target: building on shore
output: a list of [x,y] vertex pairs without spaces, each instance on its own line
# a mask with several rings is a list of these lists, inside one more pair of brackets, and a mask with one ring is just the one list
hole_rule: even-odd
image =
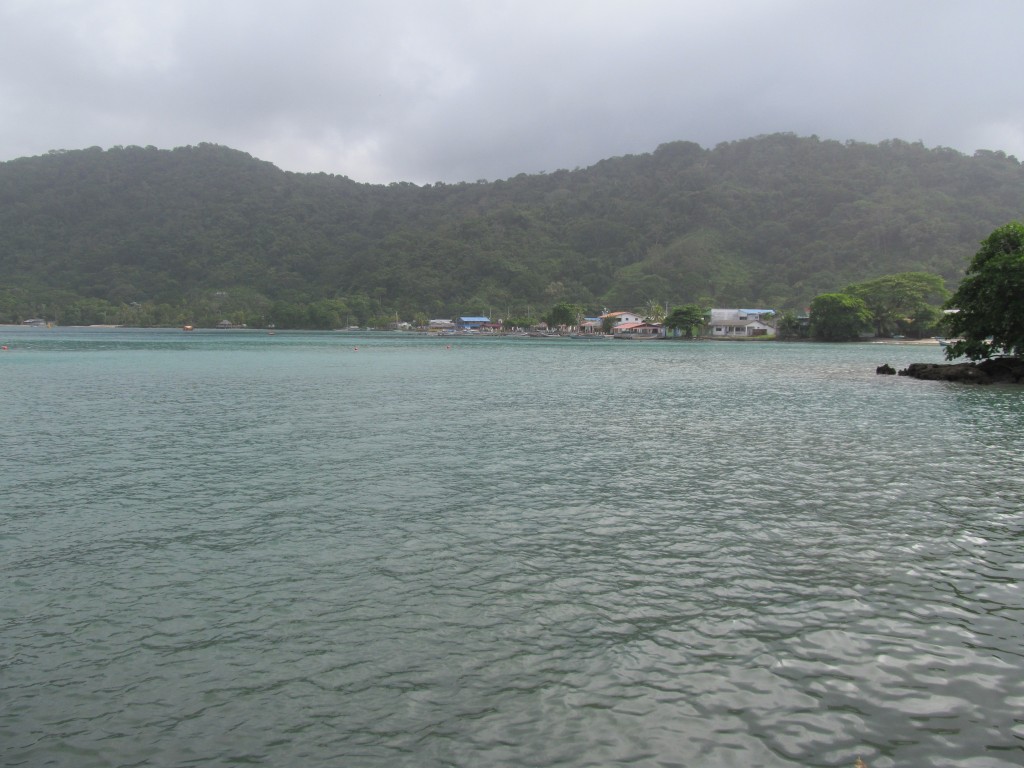
[[707,327],[707,335],[714,338],[774,337],[776,333],[775,320],[776,311],[769,309],[724,309],[712,308]]

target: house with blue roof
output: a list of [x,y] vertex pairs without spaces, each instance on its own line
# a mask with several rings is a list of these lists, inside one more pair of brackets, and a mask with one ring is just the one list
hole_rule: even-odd
[[456,327],[460,330],[478,330],[485,326],[490,324],[489,318],[481,316],[459,316],[456,320]]
[[714,338],[734,338],[768,336],[774,336],[776,332],[774,323],[775,311],[770,309],[713,309],[707,326],[709,335]]

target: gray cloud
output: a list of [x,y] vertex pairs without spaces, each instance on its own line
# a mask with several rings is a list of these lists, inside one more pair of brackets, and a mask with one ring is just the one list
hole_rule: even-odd
[[338,173],[369,182],[491,179],[591,164],[604,157],[650,151],[664,141],[689,140],[706,145],[779,131],[872,142],[894,137],[968,152],[985,147],[1024,157],[1024,57],[1016,36],[1024,21],[1024,5],[1014,0],[857,0],[829,2],[814,0],[635,0],[631,2],[398,0],[365,2],[238,0],[209,3],[196,0],[6,0],[0,7],[0,159],[85,147],[137,144],[170,147],[207,141],[236,147],[288,170]]

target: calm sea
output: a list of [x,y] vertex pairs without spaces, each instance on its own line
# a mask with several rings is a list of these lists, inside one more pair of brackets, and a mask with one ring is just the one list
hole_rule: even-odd
[[7,766],[572,766],[851,766],[859,755],[873,768],[933,766],[992,768],[1024,765],[1024,391],[875,376],[876,365],[942,360],[938,346],[624,342],[414,338],[408,334],[0,329],[0,526],[0,764]]

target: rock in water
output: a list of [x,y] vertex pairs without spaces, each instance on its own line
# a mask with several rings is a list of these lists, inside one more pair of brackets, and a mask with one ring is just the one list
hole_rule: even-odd
[[985,384],[998,383],[1024,383],[1024,360],[1019,358],[1002,357],[985,360],[979,363],[958,363],[948,364],[912,363],[906,369],[899,371],[899,375],[925,380]]

